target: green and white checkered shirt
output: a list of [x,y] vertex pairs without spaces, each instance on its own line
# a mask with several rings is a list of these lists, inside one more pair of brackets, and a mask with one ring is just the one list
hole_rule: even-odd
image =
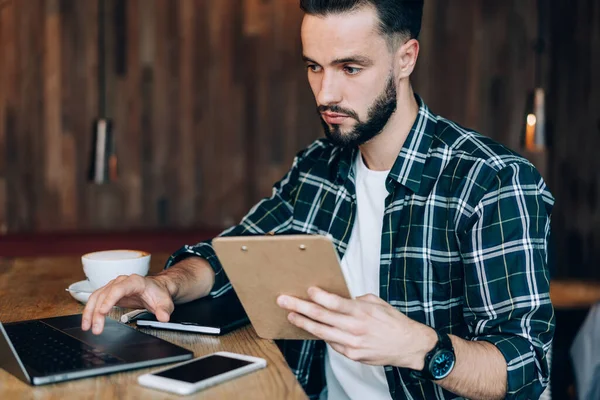
[[[550,380],[546,356],[554,334],[554,314],[549,295],[549,274],[547,266],[547,250],[553,198],[540,175],[530,162],[488,138],[432,113],[417,95],[419,114],[386,181],[387,192],[381,241],[380,268],[380,297],[412,319],[441,331],[471,340],[484,340],[495,344],[504,356],[508,366],[508,399],[536,399]],[[221,234],[228,236],[263,234],[267,232],[321,234],[331,236],[341,259],[347,248],[356,212],[356,201],[353,165],[357,150],[337,147],[325,139],[315,142],[297,155],[289,172],[274,187],[272,196],[261,201],[236,225]],[[320,341],[278,341],[290,367],[309,396],[316,399],[324,386],[324,343]],[[412,379],[408,369],[386,366],[385,371],[392,399],[451,399],[457,397],[434,383]],[[211,295],[219,296],[232,288],[211,246],[211,241],[182,247],[168,261],[167,268],[186,257],[194,255],[207,259],[217,274]]]

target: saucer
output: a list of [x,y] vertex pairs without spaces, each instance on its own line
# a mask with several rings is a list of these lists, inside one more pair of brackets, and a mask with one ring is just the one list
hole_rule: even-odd
[[87,280],[83,280],[72,284],[68,287],[68,291],[71,296],[78,301],[83,302],[81,303],[86,304],[90,296],[94,290],[93,290],[89,281]]

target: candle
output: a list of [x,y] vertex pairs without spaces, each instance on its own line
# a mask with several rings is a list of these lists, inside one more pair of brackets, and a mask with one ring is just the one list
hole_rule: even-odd
[[526,121],[526,126],[525,149],[532,151],[536,149],[535,142],[535,136],[536,116],[533,114],[528,114]]

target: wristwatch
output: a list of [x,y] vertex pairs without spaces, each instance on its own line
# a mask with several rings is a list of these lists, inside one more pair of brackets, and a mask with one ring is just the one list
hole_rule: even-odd
[[423,380],[440,380],[448,376],[451,372],[455,364],[455,355],[451,340],[447,334],[436,331],[438,340],[435,346],[425,357],[423,370],[419,371],[414,370],[410,372],[412,377]]

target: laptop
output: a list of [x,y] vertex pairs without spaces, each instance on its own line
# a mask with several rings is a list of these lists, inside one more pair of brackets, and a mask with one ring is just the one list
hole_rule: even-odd
[[147,367],[191,359],[193,352],[110,319],[106,318],[105,328],[102,334],[97,336],[89,331],[85,332],[81,330],[81,314],[67,316],[0,324],[0,367],[30,385],[41,385]]
[[234,290],[230,290],[225,294],[215,298],[205,297],[188,303],[176,305],[174,310],[170,317],[169,322],[160,322],[156,320],[155,315],[149,312],[144,312],[135,317],[138,326],[199,333],[213,335],[223,335],[248,324],[249,320]]

